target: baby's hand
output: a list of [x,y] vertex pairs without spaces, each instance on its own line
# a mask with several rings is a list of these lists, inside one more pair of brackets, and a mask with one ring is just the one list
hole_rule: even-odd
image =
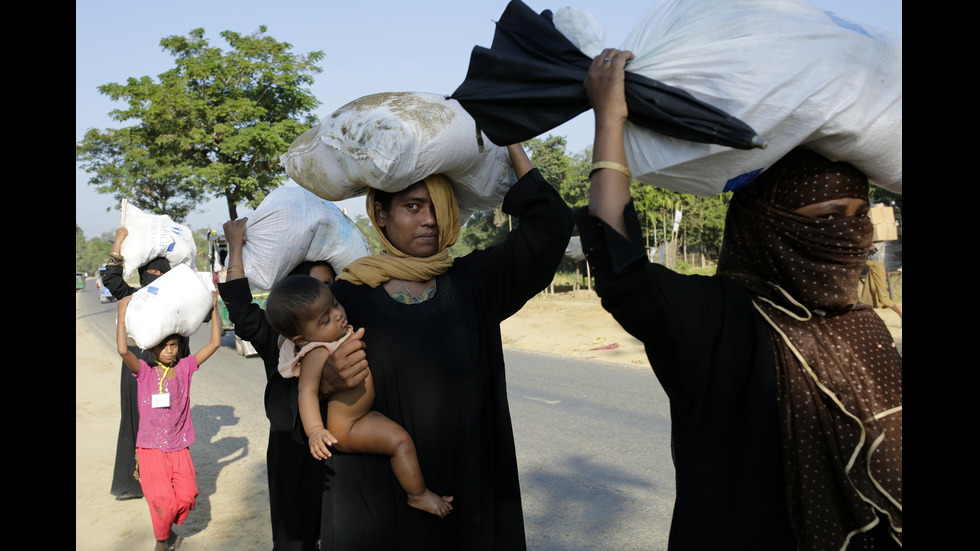
[[311,453],[317,460],[329,458],[332,455],[328,447],[337,443],[338,441],[331,432],[324,428],[320,428],[315,430],[309,437],[309,444]]

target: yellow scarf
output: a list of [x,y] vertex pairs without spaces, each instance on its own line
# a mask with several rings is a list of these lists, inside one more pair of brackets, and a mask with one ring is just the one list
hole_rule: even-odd
[[367,285],[374,288],[391,279],[424,282],[447,271],[452,265],[452,260],[449,256],[448,248],[454,244],[459,235],[460,225],[458,205],[450,181],[444,175],[436,174],[423,179],[432,201],[439,230],[438,252],[428,257],[415,257],[402,252],[391,244],[379,227],[375,218],[375,191],[372,187],[368,192],[366,201],[368,215],[383,247],[381,254],[361,258],[348,265],[337,279],[349,281],[358,285]]

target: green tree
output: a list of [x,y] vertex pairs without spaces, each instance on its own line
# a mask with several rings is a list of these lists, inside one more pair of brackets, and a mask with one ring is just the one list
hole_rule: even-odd
[[202,228],[193,231],[192,234],[196,247],[195,267],[197,271],[209,272],[211,268],[209,264],[209,254],[210,244],[208,238],[211,230],[207,228]]
[[569,173],[571,163],[566,153],[566,139],[561,136],[549,136],[542,138],[533,138],[522,145],[531,152],[530,159],[532,163],[542,175],[559,193]]
[[592,147],[591,146],[571,156],[568,170],[566,177],[559,190],[561,196],[570,207],[575,208],[588,205],[590,184],[589,173],[591,169],[592,157]]
[[491,211],[483,211],[474,213],[462,228],[456,242],[449,250],[452,257],[457,258],[465,255],[474,250],[484,249],[504,242],[512,226],[516,228],[517,220],[512,220],[502,212],[502,208],[498,207]]
[[354,219],[355,224],[365,236],[374,254],[378,254],[381,252],[382,248],[381,242],[368,217],[358,214]]
[[107,234],[88,240],[86,240],[80,227],[76,223],[76,272],[86,272],[90,275],[95,274],[98,267],[105,262],[112,244],[114,238],[114,234]]
[[113,100],[126,102],[127,107],[109,112],[114,121],[137,123],[121,129],[89,130],[76,147],[76,159],[92,176],[90,182],[99,192],[125,198],[142,209],[181,221],[203,197],[225,197],[231,219],[237,218],[237,205],[244,203],[253,208],[286,178],[277,158],[293,140],[317,122],[312,112],[320,103],[306,87],[321,70],[316,63],[325,57],[321,50],[300,56],[291,52],[291,45],[266,36],[266,26],[247,36],[227,30],[220,34],[230,47],[227,52],[210,45],[203,29],[194,29],[186,36],[170,36],[160,41],[164,50],[175,57],[175,67],[159,75],[157,81],[149,77],[129,78],[125,84],[109,83],[99,87],[99,91]]
[[699,196],[688,194],[682,194],[680,198],[683,212],[681,227],[685,241],[688,246],[695,245],[700,247],[703,254],[708,257],[716,258],[720,251],[727,208],[731,193],[726,193],[707,196]]
[[81,161],[86,171],[93,174],[88,183],[96,186],[99,193],[111,195],[120,201],[125,198],[142,210],[159,214],[167,214],[175,220],[182,221],[206,195],[202,188],[187,181],[191,172],[189,168],[180,164],[178,151],[161,143],[146,128],[129,127],[121,129],[88,129],[82,142],[76,145],[76,160]]

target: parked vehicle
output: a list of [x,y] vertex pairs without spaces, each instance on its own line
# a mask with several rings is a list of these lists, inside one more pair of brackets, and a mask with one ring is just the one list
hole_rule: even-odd
[[83,290],[85,289],[85,279],[84,274],[80,272],[76,272],[76,291]]
[[96,285],[99,291],[99,297],[100,303],[113,302],[117,300],[103,284],[102,281],[107,267],[103,265],[98,268],[98,276],[96,280]]

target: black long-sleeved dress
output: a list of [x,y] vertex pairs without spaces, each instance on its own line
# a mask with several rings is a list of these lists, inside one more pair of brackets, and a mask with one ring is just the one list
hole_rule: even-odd
[[[130,370],[123,361],[121,367],[120,392],[120,421],[110,494],[120,499],[142,498],[142,490],[140,484],[135,478],[135,445],[139,423],[139,416],[137,400],[137,383]],[[131,294],[136,291],[124,281],[122,266],[108,265],[103,276],[103,284],[117,300]],[[134,346],[129,349],[141,359],[152,361],[149,354]]]
[[519,216],[519,227],[500,245],[456,259],[449,271],[436,277],[436,296],[419,304],[408,305],[394,301],[381,285],[377,289],[340,280],[331,287],[355,328],[365,327],[366,351],[376,390],[375,409],[403,426],[414,439],[426,485],[437,494],[454,496],[453,511],[444,519],[407,506],[405,494],[392,473],[388,456],[335,454],[327,463],[326,489],[323,502],[322,549],[327,550],[383,549],[470,550],[491,549],[512,550],[525,548],[525,535],[513,433],[508,404],[499,324],[551,281],[571,235],[572,218],[568,207],[535,169],[514,185],[504,200],[504,211]]
[[218,284],[219,293],[226,306],[237,335],[251,343],[263,361],[267,380],[264,399],[266,412],[270,425],[267,453],[267,463],[271,521],[275,551],[315,551],[320,529],[320,514],[324,470],[323,463],[313,458],[308,447],[294,438],[293,433],[295,419],[298,413],[297,378],[284,379],[278,372],[278,335],[268,323],[263,310],[253,302],[248,280],[243,278]]
[[632,203],[626,208],[625,219],[632,240],[627,240],[599,219],[576,210],[576,220],[603,306],[632,335],[644,343],[653,370],[669,398],[676,474],[676,497],[669,538],[669,549],[684,550],[720,549],[789,550],[797,549],[785,503],[781,440],[777,422],[775,362],[765,322],[754,309],[748,291],[725,277],[684,276],[647,261]]

